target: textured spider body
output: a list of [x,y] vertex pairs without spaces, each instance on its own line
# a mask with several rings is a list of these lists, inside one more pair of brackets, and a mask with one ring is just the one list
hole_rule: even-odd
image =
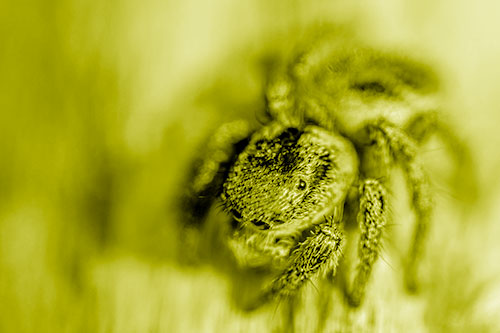
[[342,210],[346,195],[356,179],[358,162],[355,150],[349,141],[337,134],[312,125],[299,129],[295,127],[285,127],[275,121],[254,134],[245,150],[239,156],[231,169],[223,186],[222,199],[227,209],[240,224],[229,244],[241,265],[257,266],[269,263],[277,267],[287,258],[304,231],[319,223],[324,222],[325,216],[330,216],[335,209]]
[[214,200],[221,200],[224,210],[234,219],[233,227],[227,236],[227,244],[239,265],[245,267],[266,267],[278,273],[250,308],[257,306],[275,297],[294,295],[306,281],[321,272],[333,278],[341,255],[344,241],[343,224],[355,220],[359,226],[358,257],[353,280],[344,290],[350,304],[356,306],[362,301],[372,268],[380,253],[382,232],[387,220],[388,200],[386,188],[393,164],[400,166],[406,178],[416,222],[405,270],[406,285],[413,290],[416,286],[415,275],[431,216],[432,198],[426,177],[416,155],[416,147],[427,138],[429,133],[437,133],[446,142],[456,143],[451,131],[437,117],[437,80],[429,68],[406,58],[383,53],[355,45],[348,39],[325,35],[271,66],[266,91],[268,122],[259,129],[253,129],[247,122],[239,121],[223,125],[214,135],[198,164],[187,195],[187,209],[191,214],[191,220],[202,220]]

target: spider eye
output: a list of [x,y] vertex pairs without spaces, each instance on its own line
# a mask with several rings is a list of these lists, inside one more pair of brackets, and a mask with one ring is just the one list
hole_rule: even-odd
[[307,188],[307,184],[304,180],[300,179],[298,182],[297,187],[300,191],[301,189],[301,191],[306,189]]

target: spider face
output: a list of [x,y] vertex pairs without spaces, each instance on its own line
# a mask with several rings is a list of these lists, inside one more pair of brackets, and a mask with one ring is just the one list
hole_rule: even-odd
[[[222,199],[226,208],[238,223],[238,227],[232,239],[233,251],[238,260],[246,264],[255,265],[274,260],[279,260],[288,254],[296,239],[302,231],[321,221],[334,209],[341,209],[347,192],[357,176],[357,155],[351,143],[339,135],[316,126],[307,126],[303,128],[287,127],[276,122],[272,123],[253,135],[248,145],[234,163],[223,186]],[[252,263],[258,256],[260,259]]]

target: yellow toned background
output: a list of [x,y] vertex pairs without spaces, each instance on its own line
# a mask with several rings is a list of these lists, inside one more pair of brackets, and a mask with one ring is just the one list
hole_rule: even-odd
[[[229,279],[211,266],[187,267],[177,265],[173,258],[179,256],[176,212],[172,207],[179,194],[181,181],[197,146],[213,127],[227,119],[252,112],[260,106],[253,102],[262,87],[254,72],[246,66],[262,50],[273,44],[281,33],[323,21],[354,25],[363,37],[382,47],[401,47],[420,58],[431,59],[446,81],[448,118],[470,144],[476,163],[481,198],[472,207],[453,197],[439,179],[443,152],[439,146],[422,152],[434,176],[439,204],[425,262],[427,281],[420,295],[411,296],[402,292],[400,257],[405,241],[394,240],[377,267],[363,308],[351,312],[336,298],[324,331],[500,332],[500,194],[500,3],[494,0],[382,1],[241,1],[75,0],[57,1],[9,0],[0,2],[0,332],[264,332],[279,328],[281,319],[272,306],[247,315],[240,312],[231,305]],[[313,287],[306,287],[304,303],[297,318],[297,331],[313,331],[317,321]],[[390,236],[407,235],[404,203],[395,208],[396,225]],[[201,103],[214,96],[217,103]]]

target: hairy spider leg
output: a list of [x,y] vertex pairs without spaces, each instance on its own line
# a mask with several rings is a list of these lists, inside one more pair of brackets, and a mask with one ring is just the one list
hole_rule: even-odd
[[224,180],[225,173],[236,156],[242,151],[248,140],[252,132],[248,123],[243,120],[238,120],[233,122],[227,123],[218,128],[214,135],[210,138],[196,163],[192,174],[193,176],[184,197],[184,202],[185,212],[189,214],[188,220],[184,223],[191,225],[202,221],[211,205],[220,192],[222,184]]
[[413,291],[417,290],[417,269],[418,263],[423,254],[423,250],[426,236],[427,235],[433,208],[433,202],[428,178],[421,165],[417,160],[416,155],[416,143],[405,132],[394,125],[384,120],[380,120],[373,124],[366,125],[364,129],[364,135],[369,135],[363,139],[369,142],[385,142],[394,160],[402,169],[405,175],[410,195],[412,206],[416,216],[416,221],[412,240],[407,261],[405,265],[405,284],[408,290]]
[[208,237],[200,235],[202,226],[208,212],[212,204],[220,192],[227,171],[236,156],[241,152],[248,141],[252,131],[247,121],[239,120],[222,125],[208,141],[204,150],[200,154],[191,171],[191,179],[183,196],[181,204],[183,208],[182,224],[183,228],[180,234],[182,238],[180,242],[184,250],[179,253],[182,257],[182,262],[196,262],[199,258],[201,243],[212,241]]
[[378,258],[381,250],[381,238],[383,229],[386,225],[387,217],[386,192],[384,187],[378,180],[372,179],[366,179],[361,184],[359,190],[360,194],[359,201],[359,209],[357,219],[360,230],[360,236],[358,244],[358,252],[359,262],[356,268],[356,274],[353,281],[351,289],[348,295],[348,301],[351,306],[359,306],[363,299],[368,281],[374,265]]
[[335,271],[342,253],[342,245],[344,237],[343,233],[338,224],[334,222],[334,218],[330,217],[323,223],[318,225],[311,231],[311,235],[298,245],[298,247],[293,251],[287,268],[267,286],[259,297],[253,304],[249,304],[247,310],[252,310],[276,298],[285,300],[296,295],[299,290],[304,284],[321,271],[326,272]]
[[[331,218],[324,223],[318,226],[312,233],[292,254],[289,266],[268,286],[255,303],[250,305],[246,310],[252,310],[277,297],[286,301],[295,297],[299,289],[309,280],[321,271],[325,272],[330,276],[335,276],[335,272],[342,254],[342,244],[344,237],[339,225],[333,224]],[[357,218],[361,231],[358,247],[359,262],[357,266],[357,270],[348,299],[351,306],[358,306],[362,300],[374,264],[378,258],[380,251],[382,230],[386,223],[387,208],[385,190],[383,186],[377,179],[365,179],[360,186],[360,205]]]
[[470,150],[461,137],[448,125],[440,119],[439,115],[435,112],[416,113],[410,120],[405,127],[405,131],[420,145],[424,144],[432,135],[436,135],[450,153],[455,163],[455,168],[453,176],[453,185],[458,196],[466,204],[473,204],[477,200],[479,193],[475,167],[473,161]]

